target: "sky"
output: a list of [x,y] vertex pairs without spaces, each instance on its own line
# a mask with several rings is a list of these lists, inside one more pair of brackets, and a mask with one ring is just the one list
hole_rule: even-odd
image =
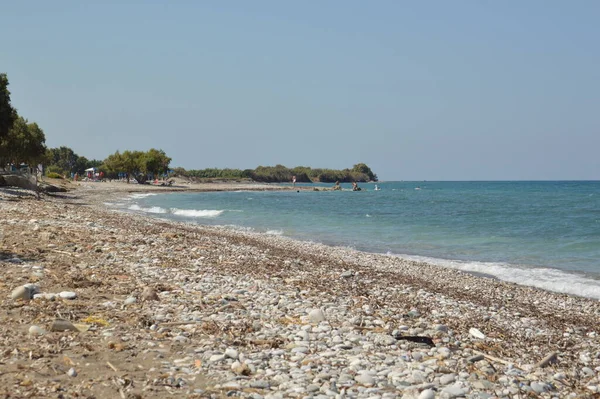
[[4,1],[0,7],[0,72],[8,73],[12,103],[21,115],[38,123],[45,133],[48,147],[69,146],[80,156],[102,160],[115,151],[162,149],[172,158],[171,165],[188,169],[221,168],[252,168],[277,164],[342,169],[363,161],[383,180],[600,180],[600,2],[595,0],[457,1],[314,1],[26,1]]

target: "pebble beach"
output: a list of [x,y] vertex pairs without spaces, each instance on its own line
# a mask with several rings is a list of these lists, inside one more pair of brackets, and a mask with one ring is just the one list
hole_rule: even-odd
[[159,187],[118,183],[74,184],[68,192],[42,196],[39,200],[25,190],[0,189],[0,395],[9,398],[162,398],[166,397],[213,398],[231,397],[254,398],[585,398],[600,397],[600,344],[597,336],[600,317],[600,306],[597,300],[545,291],[387,255],[375,254],[231,229],[165,221],[109,209],[104,203],[147,190],[274,190],[273,186],[235,184]]

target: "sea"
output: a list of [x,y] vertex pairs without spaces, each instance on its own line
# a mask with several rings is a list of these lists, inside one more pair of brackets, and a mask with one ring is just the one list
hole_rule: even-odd
[[559,292],[600,299],[600,181],[517,181],[469,182],[402,181],[388,182],[370,183],[359,184],[361,191],[351,191],[351,184],[342,184],[343,191],[324,191],[330,184],[298,184],[313,190],[270,191],[196,192],[153,194],[133,194],[124,202],[112,205],[123,210],[181,222],[225,226],[232,229],[247,230],[375,253],[380,253],[429,263],[506,281]]

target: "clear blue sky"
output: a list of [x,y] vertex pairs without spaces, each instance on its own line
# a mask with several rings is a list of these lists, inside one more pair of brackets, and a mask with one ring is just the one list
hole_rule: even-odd
[[100,160],[117,150],[164,149],[173,159],[172,165],[193,169],[212,167],[253,168],[259,165],[275,165],[344,168],[365,161],[384,180],[600,179],[600,1],[382,1],[41,1],[5,1],[0,9],[0,72],[8,72],[13,105],[29,120],[38,122],[45,132],[48,147],[69,146],[79,155]]

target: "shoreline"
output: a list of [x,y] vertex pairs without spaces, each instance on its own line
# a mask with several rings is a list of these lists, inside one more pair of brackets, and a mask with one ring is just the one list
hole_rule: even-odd
[[[103,378],[122,374],[105,365],[109,361],[117,370],[126,369],[136,384],[119,388],[125,392],[143,392],[143,397],[160,397],[170,390],[190,397],[234,391],[236,395],[268,397],[317,395],[359,397],[397,397],[400,393],[446,397],[484,397],[506,391],[506,395],[533,393],[541,397],[564,396],[572,392],[590,396],[597,392],[600,347],[596,335],[600,306],[596,300],[545,291],[391,256],[298,241],[278,236],[161,220],[107,209],[103,202],[132,190],[98,190],[80,187],[72,192],[41,200],[0,201],[0,215],[3,220],[2,253],[21,259],[22,263],[0,260],[7,274],[2,285],[2,336],[6,337],[0,349],[0,362],[16,373],[0,373],[0,391],[18,385],[22,391],[46,389],[56,377],[72,392],[119,393],[117,388],[102,386]],[[5,355],[13,340],[24,336],[28,346],[37,351],[50,376],[42,378],[30,370],[31,385],[21,386],[15,376],[31,361],[25,353]],[[43,293],[69,289],[79,296],[73,301],[66,300],[21,302],[10,299],[11,289],[27,282],[38,282]],[[88,319],[88,332],[50,332],[35,338],[26,331],[35,324],[47,329],[57,314],[75,322]],[[86,392],[77,377],[52,372],[66,355],[84,378],[91,354],[100,374]],[[435,348],[392,339],[392,332],[432,337]],[[58,353],[44,352],[43,346],[60,336],[79,345],[61,348]],[[534,365],[555,351],[558,363],[548,368]],[[182,378],[185,384],[166,383],[158,377],[166,374],[175,380]],[[94,347],[91,352],[82,347],[81,338]],[[93,321],[92,315],[108,322],[108,327]],[[150,288],[158,300],[143,297]],[[127,367],[129,358],[140,367]]]

